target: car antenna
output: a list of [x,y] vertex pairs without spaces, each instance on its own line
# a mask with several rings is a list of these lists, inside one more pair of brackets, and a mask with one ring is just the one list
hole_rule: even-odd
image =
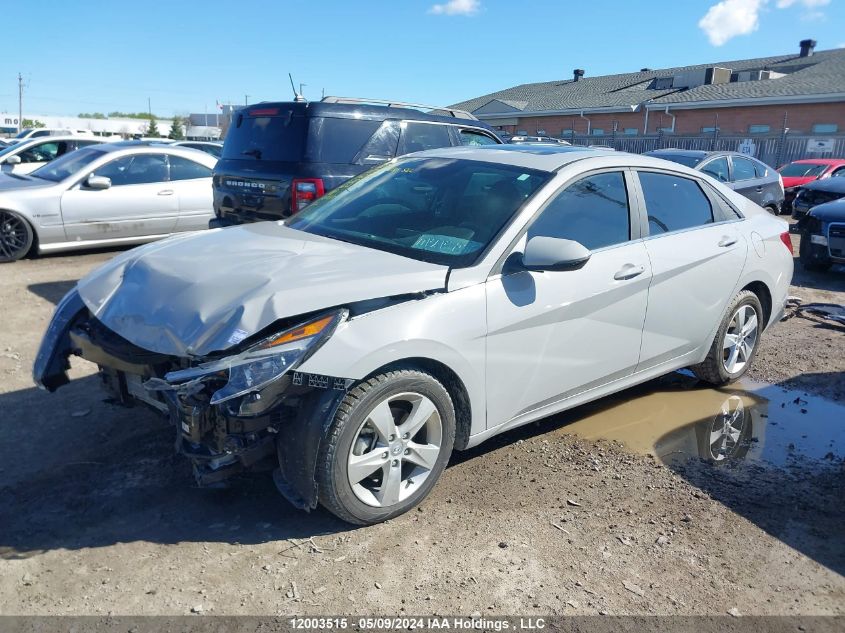
[[289,72],[289,77],[291,85],[294,95],[294,102],[303,102],[307,100],[299,93],[297,93],[294,82],[292,78],[292,74]]

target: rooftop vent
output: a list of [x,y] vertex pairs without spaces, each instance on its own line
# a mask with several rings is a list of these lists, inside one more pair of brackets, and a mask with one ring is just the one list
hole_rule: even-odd
[[573,74],[573,81],[576,82],[580,80],[584,75],[585,71],[582,69],[574,69]]
[[646,67],[644,67],[640,69],[640,72],[649,72],[653,69]]
[[816,40],[810,39],[805,39],[800,42],[800,57],[808,57],[813,55],[814,49],[817,44]]

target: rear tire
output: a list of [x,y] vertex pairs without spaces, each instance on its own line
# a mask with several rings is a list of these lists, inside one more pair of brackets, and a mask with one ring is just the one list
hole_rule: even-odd
[[12,211],[0,210],[0,263],[12,262],[21,259],[29,253],[33,245],[35,237],[31,226],[27,220],[20,215]]
[[777,205],[771,204],[765,207],[769,212],[776,216],[779,216],[781,212],[780,213],[780,209]]
[[690,368],[699,379],[717,386],[724,385],[739,379],[750,367],[757,352],[763,327],[763,311],[758,297],[752,291],[742,290],[731,302],[717,331],[707,356],[703,362]]
[[343,520],[357,525],[370,525],[395,517],[414,507],[428,495],[448,463],[453,447],[456,427],[454,406],[447,390],[433,376],[417,370],[403,369],[383,373],[361,382],[350,391],[341,403],[319,451],[316,475],[320,502],[325,508]]

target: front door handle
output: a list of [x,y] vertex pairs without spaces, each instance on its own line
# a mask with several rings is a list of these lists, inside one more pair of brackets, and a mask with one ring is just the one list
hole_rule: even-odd
[[614,274],[614,280],[627,280],[638,276],[644,272],[645,268],[642,266],[636,266],[629,263],[624,266]]
[[719,247],[728,247],[733,245],[737,243],[737,238],[735,237],[723,236],[721,240],[717,243]]
[[173,195],[174,191],[170,189],[166,189],[158,192],[159,197],[160,196],[166,196]]

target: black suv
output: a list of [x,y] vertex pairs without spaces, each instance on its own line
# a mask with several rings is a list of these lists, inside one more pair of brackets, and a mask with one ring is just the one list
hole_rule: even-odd
[[399,155],[445,146],[502,144],[491,128],[468,113],[453,109],[332,97],[327,97],[317,103],[300,101],[258,104],[244,107],[234,114],[224,144],[222,156],[213,172],[214,206],[215,218],[210,221],[211,228],[264,220],[278,220],[298,212],[311,202],[359,173]]

